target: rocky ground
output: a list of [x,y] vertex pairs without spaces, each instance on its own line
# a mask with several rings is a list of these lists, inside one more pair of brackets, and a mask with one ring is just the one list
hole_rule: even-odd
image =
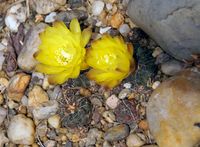
[[[174,59],[162,51],[160,47],[139,28],[130,19],[127,15],[126,10],[128,4],[128,0],[104,0],[100,1],[90,0],[56,0],[52,1],[46,0],[0,0],[0,85],[0,146],[16,146],[16,144],[21,144],[18,146],[32,146],[53,147],[57,146],[74,147],[135,147],[157,147],[156,143],[150,132],[146,116],[146,106],[152,91],[157,88],[159,84],[170,76],[175,74],[187,66],[185,64]],[[38,34],[43,31],[46,25],[51,25],[53,21],[62,20],[67,26],[73,17],[79,18],[82,29],[90,25],[94,31],[91,41],[101,37],[103,33],[108,33],[112,35],[122,35],[127,42],[133,42],[135,54],[134,57],[137,62],[137,70],[128,77],[118,86],[111,90],[104,89],[86,78],[84,72],[76,79],[71,79],[62,85],[50,85],[46,76],[33,70],[34,67],[37,63],[33,57],[39,43],[40,43]]]

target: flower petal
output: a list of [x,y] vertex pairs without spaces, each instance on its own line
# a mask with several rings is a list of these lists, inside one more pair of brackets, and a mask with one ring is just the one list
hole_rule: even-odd
[[61,67],[51,66],[43,64],[37,64],[35,68],[36,71],[47,74],[57,74],[65,70],[65,68]]
[[87,28],[83,30],[81,36],[81,43],[82,47],[85,47],[89,41],[91,37],[92,33],[92,30],[89,28]]
[[77,19],[76,18],[72,19],[72,21],[70,23],[70,31],[74,33],[81,33],[80,25]]
[[71,72],[65,71],[62,72],[57,74],[50,75],[48,76],[48,80],[50,84],[62,84],[70,78]]

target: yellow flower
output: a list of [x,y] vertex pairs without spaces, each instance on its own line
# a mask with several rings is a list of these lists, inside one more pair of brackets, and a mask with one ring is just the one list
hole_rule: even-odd
[[91,48],[87,50],[86,60],[87,64],[92,68],[87,74],[88,78],[103,86],[110,88],[112,88],[116,86],[125,78],[129,75],[129,73],[135,69],[135,65],[133,57],[133,48],[131,44],[126,44],[122,38],[118,36],[113,38],[109,35],[105,35],[100,39],[96,41],[95,41],[91,44]]
[[85,48],[84,48],[88,42],[91,36],[91,31],[89,28],[85,29],[81,32],[80,25],[77,19],[73,19],[70,24],[69,30],[63,22],[55,22],[52,27],[48,26],[40,35],[41,44],[39,46],[39,50],[35,55],[35,59],[40,62],[39,63],[36,67],[36,71],[44,73],[48,75],[49,81],[52,84],[61,84],[63,83],[70,78],[76,78],[79,76],[80,70],[86,69],[88,65],[84,62],[85,56]]

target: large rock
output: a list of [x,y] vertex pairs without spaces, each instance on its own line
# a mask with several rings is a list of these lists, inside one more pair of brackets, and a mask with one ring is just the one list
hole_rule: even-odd
[[179,60],[188,59],[188,60],[192,59],[191,54],[200,54],[200,28],[199,30],[200,22],[200,0],[164,0],[166,1],[160,0],[131,0],[128,9],[128,13],[134,22],[153,38],[157,41],[158,44],[167,52]]
[[153,92],[148,103],[147,110],[147,118],[149,125],[151,131],[156,140],[157,144],[161,147],[192,147],[197,144],[200,140],[200,72],[193,70],[188,69],[175,76],[164,82]]
[[20,68],[26,71],[30,71],[33,70],[37,63],[38,63],[33,56],[38,50],[38,46],[39,46],[41,42],[39,36],[40,33],[43,32],[47,25],[43,23],[41,23],[31,28],[27,33],[25,37],[25,41],[24,42],[23,47],[18,57],[17,61]]

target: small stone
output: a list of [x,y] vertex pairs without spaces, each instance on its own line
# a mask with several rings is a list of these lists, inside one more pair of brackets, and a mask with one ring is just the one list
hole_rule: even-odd
[[140,129],[144,130],[148,130],[149,129],[148,122],[145,120],[141,120],[138,125]]
[[91,94],[90,90],[87,89],[82,87],[80,89],[80,93],[82,96],[86,96],[87,97],[91,96]]
[[34,143],[35,135],[34,137],[35,133],[34,124],[32,120],[21,114],[17,114],[19,115],[14,116],[11,120],[9,124],[7,133],[10,140],[11,141],[16,144],[19,144],[30,145]]
[[5,109],[6,108],[0,107],[0,127],[6,117],[7,113],[7,110]]
[[9,109],[13,109],[18,107],[19,105],[19,104],[11,100],[9,100],[7,106],[8,104]]
[[53,0],[55,1],[44,0],[40,1],[42,0],[32,0],[30,4],[33,8],[38,14],[47,14],[54,11],[58,9],[62,6],[66,4],[66,0]]
[[9,83],[9,81],[5,78],[1,77],[0,80],[0,92],[3,93],[4,93],[5,89],[8,87]]
[[4,56],[4,52],[2,51],[0,51],[0,70],[2,70],[2,68],[5,58]]
[[20,24],[21,23],[25,22],[26,18],[26,8],[22,6],[22,5],[20,2],[19,4],[12,6],[7,12],[7,14],[5,18],[5,22],[6,26],[10,29],[9,30],[13,32],[17,32],[18,30],[18,28]]
[[29,29],[29,30],[26,35],[24,40],[23,47],[17,59],[18,66],[22,69],[26,71],[32,71],[35,67],[38,62],[37,62],[33,56],[38,50],[38,47],[41,42],[39,37],[39,33],[43,32],[47,25],[43,23],[39,23],[41,24],[38,24]]
[[145,144],[144,141],[142,141],[140,137],[135,134],[130,134],[127,138],[126,143],[128,147],[140,147]]
[[125,83],[123,86],[128,89],[130,89],[132,86],[132,84],[130,83]]
[[56,143],[57,145],[56,141],[52,140],[49,140],[45,142],[44,145],[46,147],[56,147]]
[[8,139],[5,135],[5,131],[1,130],[0,131],[0,147],[2,147],[7,143],[10,141]]
[[56,17],[57,13],[55,12],[51,12],[50,14],[45,17],[45,22],[47,23],[51,23],[55,21],[56,19]]
[[104,139],[108,141],[118,141],[123,139],[127,137],[129,134],[130,129],[129,129],[128,125],[124,124],[120,124],[120,125],[115,126],[109,129],[105,134]]
[[58,108],[58,102],[53,100],[51,101],[47,101],[49,102],[44,103],[41,105],[33,109],[33,115],[36,120],[45,119],[47,119],[51,116],[55,115],[58,110],[59,106]]
[[28,93],[28,106],[31,107],[36,107],[41,104],[48,101],[49,99],[47,93],[39,86],[35,85],[32,90]]
[[44,80],[43,81],[42,88],[46,90],[50,88],[51,86],[48,80],[48,76],[45,76]]
[[47,136],[47,132],[48,128],[47,125],[47,121],[45,120],[43,121],[42,121],[38,124],[36,128],[36,132],[38,133],[39,137],[41,137],[42,138]]
[[103,147],[112,147],[110,143],[107,141],[106,140],[103,144]]
[[68,0],[68,4],[70,5],[72,9],[75,8],[76,8],[80,7],[84,5],[84,0]]
[[89,130],[86,140],[86,146],[95,145],[97,140],[100,140],[98,139],[102,138],[103,134],[103,132],[98,130],[97,128],[93,128]]
[[104,4],[105,5],[103,1],[97,0],[98,1],[94,1],[92,4],[92,14],[96,16],[100,15],[104,8]]
[[122,25],[124,21],[124,17],[120,12],[116,12],[111,18],[110,23],[113,28],[119,28],[120,26],[121,25]]
[[7,92],[9,99],[19,102],[23,96],[27,86],[28,86],[30,79],[30,75],[28,75],[24,73],[20,73],[16,75],[9,80],[9,84],[7,88]]
[[52,127],[56,128],[56,129],[60,127],[60,116],[58,115],[53,115],[55,116],[50,116],[52,117],[48,118],[48,122]]
[[153,89],[155,89],[160,85],[160,81],[155,81],[152,86]]
[[91,101],[91,102],[93,105],[98,107],[102,107],[103,104],[102,103],[100,99],[96,98],[92,98]]
[[161,70],[164,74],[169,75],[171,76],[176,74],[184,69],[185,64],[182,62],[175,60],[171,59],[173,60],[169,60],[169,61],[162,64],[161,65]]
[[111,3],[106,3],[106,8],[108,11],[112,10],[112,6],[113,7]]
[[108,98],[106,101],[107,106],[112,109],[115,109],[118,105],[120,101],[119,100],[116,96],[117,95],[112,95],[109,97]]
[[127,36],[131,29],[130,28],[128,24],[123,24],[119,27],[119,31],[123,36]]
[[103,28],[101,27],[99,32],[101,33],[99,34],[104,34],[105,33],[111,29],[111,27],[107,27]]
[[154,57],[156,57],[162,53],[163,51],[160,47],[156,47],[153,52],[152,55]]
[[4,98],[2,94],[0,92],[0,105],[3,104],[4,100]]
[[141,146],[144,147],[159,147],[156,145],[143,145],[145,146]]
[[41,86],[43,82],[44,78],[44,74],[37,72],[32,72],[31,81],[32,84],[35,85],[40,85]]
[[20,105],[18,109],[18,112],[22,114],[26,114],[27,112],[27,110],[26,106],[22,105]]
[[122,89],[124,90],[120,91],[119,96],[118,94],[119,99],[125,99],[127,97],[129,97],[127,96],[131,93],[130,89]]
[[105,111],[102,116],[104,117],[107,122],[112,123],[116,120],[114,113],[111,111]]

